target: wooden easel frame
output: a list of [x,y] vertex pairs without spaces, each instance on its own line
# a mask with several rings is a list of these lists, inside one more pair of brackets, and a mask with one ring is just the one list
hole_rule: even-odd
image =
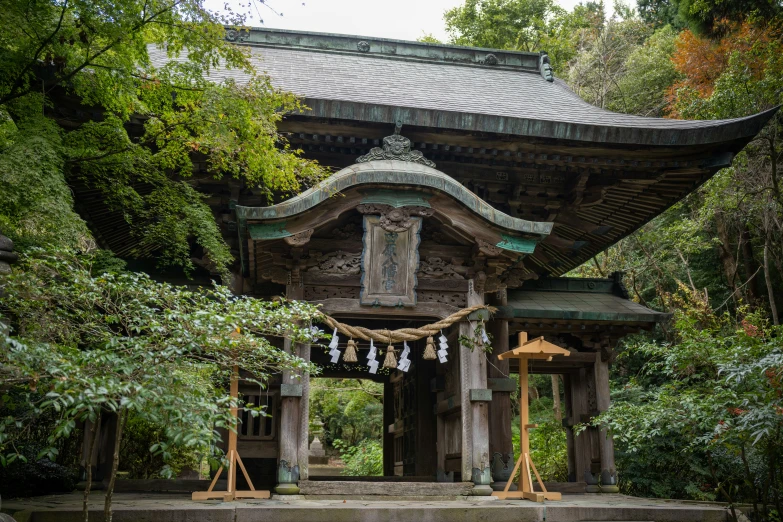
[[[192,492],[192,500],[222,499],[224,501],[232,501],[239,498],[260,499],[268,499],[272,496],[268,490],[256,490],[237,450],[238,408],[232,408],[231,413],[233,420],[233,429],[229,430],[228,449],[227,456],[229,463],[229,467],[227,471],[227,491],[214,491],[215,486],[225,466],[220,466],[207,491]],[[239,370],[237,365],[233,367],[230,388],[231,397],[236,400],[238,396],[238,390]],[[236,486],[237,464],[238,464],[251,490],[237,491]]]
[[[552,355],[571,355],[569,352],[546,341],[541,337],[528,341],[526,332],[519,332],[519,346],[498,356],[499,360],[515,358],[519,360],[520,412],[520,455],[502,493],[493,491],[492,495],[501,499],[525,499],[537,502],[544,502],[544,500],[562,500],[562,495],[558,492],[548,492],[530,456],[529,441],[529,430],[538,426],[529,423],[528,388],[529,379],[528,370],[528,361],[532,359],[551,360]],[[524,459],[526,469],[520,474],[517,491],[509,491],[515,475],[519,470]],[[531,468],[542,490],[541,492],[534,492]]]

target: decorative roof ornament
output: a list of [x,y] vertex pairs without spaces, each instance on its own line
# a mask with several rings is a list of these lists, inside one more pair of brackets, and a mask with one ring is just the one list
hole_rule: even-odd
[[541,75],[546,81],[550,82],[554,82],[554,77],[548,54],[544,52],[541,52],[539,60],[539,71]]
[[422,164],[434,168],[436,166],[434,162],[425,158],[421,151],[411,150],[411,144],[410,140],[396,133],[383,139],[383,148],[378,147],[372,148],[368,154],[359,157],[356,161],[358,163],[380,160],[396,160]]

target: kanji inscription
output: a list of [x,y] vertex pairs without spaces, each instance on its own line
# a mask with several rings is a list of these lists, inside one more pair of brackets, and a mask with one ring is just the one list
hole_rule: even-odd
[[390,231],[381,226],[381,216],[373,215],[364,215],[364,243],[362,263],[362,281],[360,303],[364,305],[383,306],[416,306],[416,273],[419,264],[418,247],[420,239],[421,217],[410,217],[410,227],[397,231]]

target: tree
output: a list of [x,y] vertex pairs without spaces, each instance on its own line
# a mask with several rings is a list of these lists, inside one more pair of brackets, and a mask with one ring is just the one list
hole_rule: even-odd
[[550,55],[553,67],[556,71],[562,70],[575,53],[579,29],[588,27],[603,15],[603,5],[590,2],[584,5],[580,4],[573,12],[569,13],[560,7],[552,0],[466,0],[464,5],[448,10],[444,16],[447,30],[453,44],[532,52],[545,51]]
[[737,319],[727,314],[716,314],[702,296],[683,286],[671,297],[678,305],[676,320],[678,337],[674,343],[641,342],[629,344],[626,350],[643,356],[645,363],[615,396],[611,407],[595,423],[609,427],[631,466],[635,460],[646,465],[646,482],[631,483],[630,490],[638,494],[659,493],[708,499],[719,498],[732,504],[747,500],[754,505],[754,520],[771,520],[771,508],[781,510],[783,479],[779,473],[783,463],[781,384],[783,356],[779,327],[773,327],[759,315],[740,310]]
[[[316,308],[306,303],[278,301],[268,302],[232,295],[224,286],[196,292],[156,282],[143,274],[99,271],[93,256],[61,251],[52,252],[34,251],[22,257],[21,269],[7,278],[0,310],[15,332],[0,355],[0,367],[4,388],[13,387],[25,395],[33,417],[55,411],[57,418],[49,437],[49,447],[40,454],[54,458],[56,440],[69,437],[79,422],[89,421],[93,427],[101,415],[114,414],[118,417],[111,477],[106,492],[105,520],[110,520],[111,500],[125,422],[131,412],[137,418],[165,428],[165,439],[149,449],[167,459],[173,446],[190,448],[206,455],[217,455],[218,428],[232,427],[230,408],[238,405],[224,386],[237,366],[249,373],[242,378],[264,387],[270,375],[287,369],[315,371],[307,363],[276,348],[269,338],[286,337],[295,342],[312,342],[315,334],[309,325],[320,316]],[[20,418],[6,417],[0,424],[0,464],[24,457],[15,443]],[[253,415],[266,414],[265,409],[244,405]],[[95,428],[87,439],[94,441]]]
[[661,117],[665,115],[668,101],[667,93],[672,85],[681,78],[671,59],[675,49],[675,44],[678,34],[672,27],[667,25],[657,30],[639,46],[630,51],[625,59],[622,76],[617,80],[617,93],[608,104],[610,110],[646,116]]
[[[581,33],[580,52],[569,68],[568,82],[574,91],[587,101],[601,108],[606,108],[615,103],[623,103],[623,95],[618,83],[627,75],[626,66],[629,56],[641,46],[650,34],[650,28],[630,12],[631,17],[623,19],[615,15],[595,31]],[[627,103],[623,105],[627,111]]]
[[[255,72],[245,51],[225,40],[226,25],[241,26],[244,16],[240,13],[210,11],[202,0],[137,0],[107,1],[68,0],[12,1],[4,3],[0,16],[0,160],[6,167],[0,187],[0,224],[17,244],[46,244],[51,236],[63,235],[62,244],[89,238],[83,223],[70,207],[67,183],[77,179],[99,190],[111,208],[123,212],[143,250],[157,249],[161,262],[192,270],[191,253],[194,244],[204,250],[206,261],[223,274],[233,259],[202,196],[191,185],[194,157],[207,164],[206,177],[235,177],[263,195],[294,193],[323,174],[318,166],[301,158],[276,131],[276,123],[288,112],[303,108],[295,97],[272,88],[268,78]],[[240,69],[252,76],[243,86],[228,80],[214,83],[205,76],[217,66]],[[172,60],[156,68],[149,55],[161,51]],[[26,151],[42,152],[30,166],[17,160]],[[30,185],[42,188],[25,194]]]

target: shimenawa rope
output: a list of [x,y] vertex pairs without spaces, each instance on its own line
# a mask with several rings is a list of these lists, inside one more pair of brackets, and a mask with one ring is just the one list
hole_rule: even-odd
[[351,338],[357,338],[367,341],[371,339],[377,342],[391,344],[406,341],[415,341],[426,337],[435,335],[443,329],[461,321],[475,311],[485,309],[494,314],[498,310],[494,307],[483,305],[476,305],[459,311],[435,323],[417,328],[405,328],[394,330],[373,330],[362,327],[344,324],[327,315],[323,315],[323,322],[331,328],[336,328],[338,332]]

